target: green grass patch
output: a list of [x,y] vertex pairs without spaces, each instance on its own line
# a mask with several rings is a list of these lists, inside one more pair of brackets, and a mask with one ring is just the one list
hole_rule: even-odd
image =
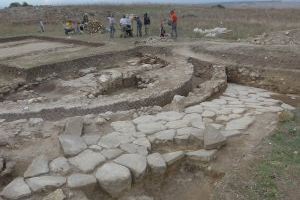
[[248,195],[253,197],[253,199],[263,199],[270,200],[283,199],[280,197],[284,196],[283,191],[280,184],[284,184],[288,187],[294,184],[294,180],[299,181],[300,179],[300,122],[300,109],[295,112],[295,120],[286,122],[280,124],[274,134],[265,141],[265,145],[271,145],[272,147],[270,152],[268,152],[264,160],[258,164],[255,170],[256,177],[255,178],[256,183],[252,191],[253,194]]

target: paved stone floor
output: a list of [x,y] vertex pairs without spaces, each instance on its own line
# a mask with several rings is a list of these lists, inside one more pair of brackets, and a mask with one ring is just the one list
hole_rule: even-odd
[[[73,188],[82,188],[96,184],[113,197],[118,197],[125,191],[130,189],[136,181],[142,181],[146,174],[164,174],[170,166],[183,160],[183,158],[195,160],[205,163],[213,161],[218,150],[232,137],[237,137],[245,132],[256,119],[256,116],[265,113],[278,113],[284,110],[293,110],[293,107],[271,98],[272,93],[262,89],[232,84],[229,84],[226,91],[219,97],[210,101],[203,102],[197,105],[185,108],[184,112],[168,111],[162,111],[155,115],[144,115],[138,116],[132,120],[122,121],[115,121],[110,124],[113,131],[107,133],[103,136],[96,134],[82,135],[83,122],[82,117],[74,117],[67,120],[64,132],[58,137],[64,154],[53,160],[49,160],[43,155],[36,157],[28,167],[23,177],[17,177],[3,189],[0,195],[6,199],[19,199],[47,189],[53,190],[62,187]],[[54,191],[61,196],[60,190]]]

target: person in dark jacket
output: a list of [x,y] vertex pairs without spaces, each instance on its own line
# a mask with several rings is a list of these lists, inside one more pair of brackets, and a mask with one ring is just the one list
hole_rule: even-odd
[[148,13],[145,13],[144,16],[144,20],[145,34],[147,37],[149,34],[149,30],[151,22],[150,17],[149,18]]
[[141,19],[139,19],[141,18],[137,16],[136,18],[137,26],[137,37],[142,37],[142,28],[143,24]]

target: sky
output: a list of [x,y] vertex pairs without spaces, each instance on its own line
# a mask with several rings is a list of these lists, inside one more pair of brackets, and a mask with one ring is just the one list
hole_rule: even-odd
[[[83,4],[81,3],[87,4],[108,3],[119,3],[117,4],[126,3],[197,3],[224,2],[228,1],[230,2],[239,1],[237,2],[246,1],[267,1],[265,0],[84,0],[86,1],[80,0],[0,0],[0,7],[6,7],[12,2],[21,2],[25,1],[30,4],[33,5],[53,5],[74,4]],[[285,1],[289,1],[300,2],[300,0],[282,0]]]

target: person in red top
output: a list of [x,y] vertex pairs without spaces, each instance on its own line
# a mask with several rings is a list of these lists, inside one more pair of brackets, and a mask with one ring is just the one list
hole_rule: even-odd
[[178,34],[177,33],[177,23],[178,19],[176,14],[175,11],[176,10],[172,10],[170,13],[170,17],[171,25],[172,29],[171,36],[177,38]]

